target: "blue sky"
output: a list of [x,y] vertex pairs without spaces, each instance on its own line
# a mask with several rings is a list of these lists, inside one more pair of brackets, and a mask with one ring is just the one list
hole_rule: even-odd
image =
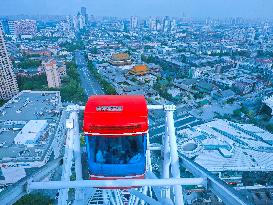
[[273,18],[273,0],[0,0],[0,15],[29,14],[73,14],[77,12],[81,6],[87,6],[88,12],[98,16],[111,16],[126,17],[134,15],[141,16],[182,16],[184,14],[189,17],[250,17],[248,18],[257,17],[262,17]]

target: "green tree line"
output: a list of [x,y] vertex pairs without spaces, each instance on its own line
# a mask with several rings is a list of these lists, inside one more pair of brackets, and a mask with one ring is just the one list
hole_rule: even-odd
[[13,205],[48,205],[53,203],[53,201],[50,197],[42,195],[43,194],[38,193],[36,194],[29,194],[24,196]]
[[62,101],[77,103],[82,102],[86,102],[87,98],[80,84],[80,78],[78,73],[76,67],[75,63],[69,63],[66,63],[67,69],[67,76],[65,76],[62,80],[62,84],[60,88],[59,89],[55,88],[54,89],[50,88],[48,88],[46,74],[37,75],[29,77],[25,76],[18,76],[17,79],[19,87],[19,90],[31,90],[52,91],[60,91],[62,99]]
[[105,94],[110,95],[116,95],[117,93],[114,87],[98,73],[96,69],[91,61],[88,62],[88,67],[90,72],[97,80],[101,86]]
[[23,59],[25,60],[18,62],[20,63],[16,63],[16,67],[19,68],[23,69],[34,68],[39,67],[41,64],[41,60]]
[[87,101],[87,97],[85,94],[83,89],[80,84],[80,79],[79,75],[77,71],[76,64],[74,63],[66,63],[67,67],[67,76],[63,79],[63,83],[60,90],[61,92],[62,99],[65,101],[74,102],[74,103],[81,102],[85,102]]
[[60,46],[64,48],[68,51],[70,52],[74,52],[76,50],[82,50],[84,49],[84,45],[82,41],[77,41],[73,42],[69,43],[70,42],[61,43]]

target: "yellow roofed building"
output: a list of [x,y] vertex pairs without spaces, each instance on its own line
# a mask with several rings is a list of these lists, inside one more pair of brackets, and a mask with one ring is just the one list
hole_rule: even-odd
[[118,66],[131,65],[132,64],[132,60],[130,56],[128,55],[130,54],[124,53],[116,53],[118,54],[113,54],[111,57],[110,61],[109,62],[111,65]]
[[133,67],[129,72],[130,74],[137,75],[143,75],[147,74],[149,70],[147,65],[137,65]]

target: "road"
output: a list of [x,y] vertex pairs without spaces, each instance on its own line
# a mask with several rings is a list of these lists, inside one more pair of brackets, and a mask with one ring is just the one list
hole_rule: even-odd
[[75,60],[77,67],[78,72],[80,76],[81,82],[81,84],[87,96],[96,95],[100,95],[104,94],[104,93],[100,85],[93,75],[91,75],[88,69],[87,62],[85,58],[84,53],[81,51],[76,51],[75,54]]

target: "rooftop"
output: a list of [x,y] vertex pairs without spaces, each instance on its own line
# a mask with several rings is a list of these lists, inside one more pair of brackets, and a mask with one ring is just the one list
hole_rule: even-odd
[[137,65],[133,67],[129,72],[132,74],[143,75],[147,73],[148,72],[148,68],[147,65]]
[[[42,161],[44,158],[54,138],[57,126],[60,119],[61,109],[60,93],[57,91],[22,91],[16,96],[0,108],[0,157],[1,167],[6,165],[2,163],[19,162],[25,162]],[[27,137],[20,134],[27,132],[30,135],[41,130],[39,126],[33,126],[33,124],[39,124],[44,128],[42,133],[35,143],[33,147],[28,147],[23,144],[15,144],[15,140],[16,136]]]
[[47,126],[47,120],[30,120],[15,137],[14,142],[17,144],[21,144],[33,146],[37,139],[42,133],[41,133]]
[[[219,119],[213,121],[189,128],[178,131],[178,134],[182,137],[178,139],[179,148],[180,152],[190,157],[195,157],[195,162],[196,162],[210,171],[273,171],[273,134],[260,128],[250,124],[239,124],[225,120]],[[183,149],[189,142],[196,144],[195,150],[187,151]]]
[[130,58],[129,54],[125,53],[120,53],[116,54],[113,54],[112,56],[112,60],[122,61],[123,60],[129,60]]

